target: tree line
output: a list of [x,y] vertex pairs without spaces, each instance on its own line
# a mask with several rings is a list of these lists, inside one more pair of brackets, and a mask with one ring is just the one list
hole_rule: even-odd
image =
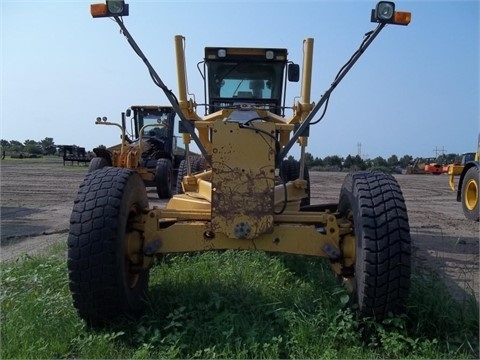
[[[415,159],[410,155],[404,155],[400,158],[396,155],[392,155],[386,159],[380,156],[370,159],[371,158],[364,159],[358,155],[350,155],[343,157],[336,155],[327,156],[323,158],[315,157],[310,153],[306,152],[305,155],[305,161],[308,168],[314,170],[338,170],[351,169],[360,170],[373,169],[371,168],[386,170],[388,169],[392,171],[403,169],[412,164]],[[434,162],[441,164],[448,164],[453,163],[461,158],[460,154],[451,153],[449,154],[443,154],[435,158],[425,158],[424,160],[429,163]]]
[[0,145],[3,151],[11,153],[23,153],[37,155],[53,155],[57,152],[57,148],[52,137],[46,137],[44,140],[38,141],[28,139],[21,143],[20,141],[14,140],[9,141],[2,139],[0,141]]
[[[386,159],[380,156],[370,159],[371,158],[364,159],[358,155],[350,155],[343,157],[336,155],[327,156],[323,158],[315,157],[310,153],[306,152],[305,157],[307,167],[313,170],[317,169],[320,170],[336,170],[351,169],[364,170],[373,168],[388,169],[394,170],[395,168],[404,169],[415,160],[411,155],[404,155],[400,158],[396,155],[392,155]],[[47,137],[42,140],[38,141],[28,139],[22,142],[15,140],[8,141],[3,139],[0,140],[0,144],[2,152],[15,153],[23,153],[35,155],[53,155],[57,154],[58,145],[55,145],[54,138]],[[432,158],[428,159],[429,162],[436,162],[442,164],[450,164],[460,159],[460,154],[451,153],[439,155],[436,159]],[[106,147],[99,144],[99,147]]]
[[[38,155],[58,155],[58,150],[61,145],[56,145],[53,138],[47,137],[42,140],[38,141],[28,139],[22,142],[15,140],[10,140],[10,141],[3,139],[0,140],[0,145],[2,153],[7,153],[10,155],[15,154]],[[104,144],[97,147],[105,148]],[[76,145],[72,145],[73,147],[77,147]]]

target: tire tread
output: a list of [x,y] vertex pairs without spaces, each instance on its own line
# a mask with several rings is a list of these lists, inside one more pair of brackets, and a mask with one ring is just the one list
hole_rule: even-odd
[[351,191],[358,203],[358,214],[355,221],[361,221],[363,238],[361,248],[357,247],[357,251],[363,251],[364,263],[356,266],[364,271],[362,284],[357,284],[358,289],[358,302],[362,315],[384,318],[389,312],[398,313],[403,312],[409,291],[411,266],[410,232],[407,211],[401,190],[394,177],[388,174],[376,172],[360,172],[352,175],[345,183],[347,191]]
[[123,290],[122,279],[119,269],[123,268],[123,257],[119,256],[117,235],[120,224],[120,216],[125,209],[121,209],[123,191],[132,176],[137,176],[138,184],[142,184],[138,174],[129,170],[118,168],[105,168],[87,174],[76,197],[70,219],[70,229],[68,239],[68,253],[67,264],[69,275],[69,285],[72,295],[74,306],[77,310],[81,318],[92,324],[107,322],[115,318],[121,313],[134,315],[141,308],[137,304],[133,304],[127,297]]

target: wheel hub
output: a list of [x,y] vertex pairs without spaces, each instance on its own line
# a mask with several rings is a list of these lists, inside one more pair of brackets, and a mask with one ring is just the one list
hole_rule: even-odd
[[465,197],[465,204],[467,208],[471,211],[474,210],[477,205],[478,201],[478,186],[477,182],[473,179],[472,179],[467,182],[466,186]]
[[139,216],[139,209],[135,206],[130,209],[128,221],[125,236],[125,252],[124,256],[125,262],[125,274],[129,287],[132,288],[136,285],[139,279],[139,274],[142,267],[142,231],[139,229],[137,220]]

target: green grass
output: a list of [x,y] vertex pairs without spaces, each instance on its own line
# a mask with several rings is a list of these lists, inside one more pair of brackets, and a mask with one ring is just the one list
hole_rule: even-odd
[[168,255],[151,270],[150,293],[146,314],[139,320],[127,320],[103,329],[89,329],[78,317],[70,301],[64,245],[55,247],[51,253],[42,257],[28,258],[0,264],[1,276],[1,358],[127,358],[138,359],[161,358],[433,358],[478,358],[478,305],[474,297],[462,304],[454,302],[434,274],[414,274],[407,315],[390,318],[379,325],[368,319],[358,320],[347,306],[348,297],[343,287],[338,285],[326,263],[319,259],[283,255],[274,256],[259,252],[242,252],[230,251],[215,253]]
[[63,164],[63,158],[59,156],[53,155],[43,156],[36,158],[13,158],[12,159],[10,155],[6,155],[5,159],[1,160],[2,162],[15,163],[21,164],[26,163],[44,163],[59,162]]
[[6,158],[0,161],[0,169],[2,165],[14,165],[19,166],[32,165],[37,166],[41,168],[57,169],[63,169],[67,171],[82,172],[86,172],[88,169],[89,163],[81,163],[73,162],[73,166],[70,161],[66,161],[64,167],[63,162],[63,158],[58,156],[44,156],[40,158],[26,158],[22,159],[14,158],[10,158],[8,155]]

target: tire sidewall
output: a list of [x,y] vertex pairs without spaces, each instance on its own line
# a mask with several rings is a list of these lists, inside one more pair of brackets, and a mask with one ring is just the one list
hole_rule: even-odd
[[126,247],[126,234],[130,211],[134,207],[136,211],[141,212],[142,209],[148,208],[148,200],[146,190],[142,180],[136,172],[130,170],[128,179],[124,188],[120,206],[120,210],[118,216],[118,225],[116,234],[116,238],[118,242],[117,247],[116,259],[118,268],[122,270],[117,272],[117,281],[123,291],[126,308],[129,312],[138,313],[142,310],[144,306],[143,302],[147,292],[148,286],[149,275],[148,271],[141,272],[136,285],[132,288],[129,286],[126,275],[128,271],[125,259]]
[[365,280],[364,276],[365,252],[363,251],[364,243],[364,233],[363,229],[359,224],[360,210],[358,200],[357,202],[358,195],[354,186],[353,174],[348,174],[345,179],[341,189],[338,209],[341,215],[346,215],[350,210],[352,213],[354,226],[355,242],[355,263],[354,267],[355,275],[355,289],[353,302],[357,304],[362,303],[358,300],[362,299],[365,290],[364,285]]

